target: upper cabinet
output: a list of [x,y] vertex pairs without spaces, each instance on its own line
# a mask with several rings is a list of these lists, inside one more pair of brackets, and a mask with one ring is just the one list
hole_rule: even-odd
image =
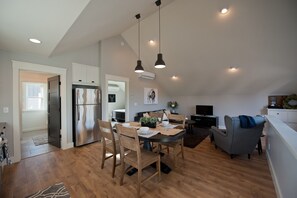
[[75,63],[72,63],[72,80],[73,84],[77,84],[94,85],[99,85],[99,67],[92,66]]

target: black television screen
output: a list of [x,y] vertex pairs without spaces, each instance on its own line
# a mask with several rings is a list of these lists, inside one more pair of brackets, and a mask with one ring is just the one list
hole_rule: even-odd
[[213,115],[213,106],[209,105],[196,105],[196,114],[203,115]]

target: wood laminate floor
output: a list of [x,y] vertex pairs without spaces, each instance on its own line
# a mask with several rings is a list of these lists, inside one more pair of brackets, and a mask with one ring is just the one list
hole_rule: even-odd
[[56,147],[49,144],[44,144],[36,146],[33,141],[32,138],[37,136],[46,135],[47,135],[47,130],[39,130],[37,131],[32,131],[24,133],[21,141],[21,159],[24,159],[30,157],[36,156],[38,155],[47,153],[53,151],[58,150],[60,149]]
[[[158,197],[199,197],[204,198],[239,197],[275,198],[276,194],[269,169],[265,154],[265,149],[263,155],[258,155],[256,149],[249,160],[246,155],[236,157],[232,159],[225,153],[219,149],[215,149],[213,144],[211,144],[209,138],[207,138],[194,149],[189,148],[185,148],[185,160],[179,159],[177,168],[176,168],[168,174],[162,174],[162,179],[159,183],[155,177],[141,186],[141,197],[153,198]],[[137,174],[130,176],[126,175],[124,179],[124,185],[120,187],[119,183],[120,167],[116,167],[116,174],[115,178],[111,178],[111,159],[106,161],[104,170],[100,168],[102,143],[94,143],[85,146],[64,150],[60,150],[22,160],[21,162],[10,166],[5,166],[4,170],[2,190],[0,193],[0,198],[22,198],[57,182],[63,182],[70,193],[72,198],[113,197],[135,197],[136,191]],[[172,166],[172,161],[171,157],[165,156],[161,159],[168,164]],[[145,176],[154,170],[150,167],[143,172]]]

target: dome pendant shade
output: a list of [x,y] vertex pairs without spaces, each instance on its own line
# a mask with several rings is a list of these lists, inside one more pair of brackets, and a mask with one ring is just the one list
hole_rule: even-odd
[[141,63],[141,60],[137,60],[137,64],[135,68],[135,72],[137,73],[141,73],[145,71],[144,70]]
[[157,60],[155,64],[155,68],[160,69],[164,68],[166,67],[165,63],[162,58],[161,47],[161,19],[160,12],[161,0],[157,0],[155,3],[157,7],[158,5],[159,11],[159,52],[157,56]]
[[138,19],[138,57],[137,64],[135,68],[135,72],[137,73],[141,73],[144,72],[144,67],[143,69],[142,64],[140,58],[140,16],[141,18],[140,14],[136,14],[138,15],[135,15],[136,19]]
[[165,68],[165,66],[166,68],[165,63],[162,58],[162,54],[160,52],[157,56],[157,60],[155,64],[155,68],[161,69],[159,68]]

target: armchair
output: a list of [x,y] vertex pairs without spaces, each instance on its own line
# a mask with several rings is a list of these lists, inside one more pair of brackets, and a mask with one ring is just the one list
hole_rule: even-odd
[[216,127],[212,126],[210,130],[213,136],[216,149],[218,147],[230,154],[231,158],[235,155],[244,154],[248,154],[248,158],[250,159],[250,155],[254,150],[261,136],[264,127],[265,119],[261,116],[255,116],[253,117],[255,121],[256,126],[252,128],[241,128],[240,121],[239,117],[231,117],[227,115],[224,118],[226,130],[222,131]]

